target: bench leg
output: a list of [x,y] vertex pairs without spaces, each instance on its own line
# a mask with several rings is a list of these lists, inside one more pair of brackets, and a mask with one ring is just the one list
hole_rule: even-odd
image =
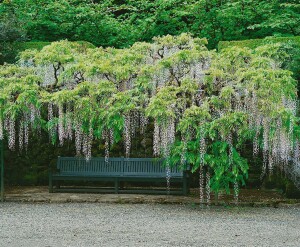
[[51,173],[49,175],[49,193],[53,193],[53,183]]
[[56,184],[56,189],[60,189],[60,181],[57,181]]
[[119,192],[119,181],[116,177],[115,182],[115,194],[118,194]]
[[188,179],[185,177],[183,179],[183,192],[182,190],[183,194],[184,195],[188,195],[189,191]]

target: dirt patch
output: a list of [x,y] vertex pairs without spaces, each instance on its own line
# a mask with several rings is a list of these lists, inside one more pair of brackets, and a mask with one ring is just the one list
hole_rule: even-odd
[[[191,192],[189,196],[161,195],[126,194],[111,194],[89,193],[48,193],[48,187],[11,187],[6,189],[5,200],[9,202],[25,202],[48,203],[83,203],[81,202],[96,203],[141,204],[145,203],[152,204],[199,204],[199,195],[197,189],[191,189]],[[282,194],[277,191],[269,190],[241,190],[239,198],[239,205],[244,206],[261,207],[265,206],[274,207],[296,205],[300,205],[300,200],[296,200],[286,199]],[[232,195],[220,194],[216,202],[214,199],[214,195],[211,195],[211,205],[219,205],[226,206],[235,205]]]

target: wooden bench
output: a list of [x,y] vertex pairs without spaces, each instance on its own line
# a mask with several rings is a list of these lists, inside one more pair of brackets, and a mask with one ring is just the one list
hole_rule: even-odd
[[[56,171],[52,172],[50,170],[49,179],[49,192],[104,192],[127,193],[159,193],[182,194],[186,195],[189,191],[188,180],[188,171],[184,171],[176,167],[171,167],[171,173],[170,184],[177,183],[182,184],[182,188],[176,190],[172,189],[155,190],[127,189],[120,188],[120,182],[163,182],[166,186],[166,171],[162,159],[158,160],[151,158],[109,158],[107,163],[104,158],[91,158],[91,160],[87,161],[83,158],[71,157],[58,157]],[[105,189],[101,188],[78,188],[62,186],[62,181],[109,181],[114,182],[114,187]]]

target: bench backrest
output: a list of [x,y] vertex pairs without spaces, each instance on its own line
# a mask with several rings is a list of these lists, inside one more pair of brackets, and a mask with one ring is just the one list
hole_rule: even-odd
[[[143,158],[109,158],[107,163],[104,158],[91,158],[88,162],[84,158],[70,157],[58,157],[57,167],[60,171],[61,174],[93,175],[121,176],[157,176],[166,177],[166,169],[163,164],[163,159]],[[176,167],[171,167],[171,177],[183,177],[183,172],[180,168]]]

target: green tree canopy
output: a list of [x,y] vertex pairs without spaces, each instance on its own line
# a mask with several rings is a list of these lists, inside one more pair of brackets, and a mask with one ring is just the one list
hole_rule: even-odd
[[151,41],[154,36],[170,35],[178,35],[184,32],[189,32],[198,37],[204,37],[208,39],[210,48],[215,47],[220,40],[236,40],[254,38],[260,38],[273,35],[282,36],[300,35],[299,22],[300,4],[295,0],[284,1],[280,0],[236,0],[232,1],[226,0],[189,0],[159,0],[155,1],[143,0],[125,0],[119,1],[107,0],[101,1],[79,0],[44,0],[40,1],[32,0],[5,0],[0,5],[1,22],[12,27],[12,32],[20,27],[25,31],[29,40],[36,41],[55,41],[63,39],[74,40],[84,40],[99,46],[113,46],[118,48],[127,47],[138,41]]

